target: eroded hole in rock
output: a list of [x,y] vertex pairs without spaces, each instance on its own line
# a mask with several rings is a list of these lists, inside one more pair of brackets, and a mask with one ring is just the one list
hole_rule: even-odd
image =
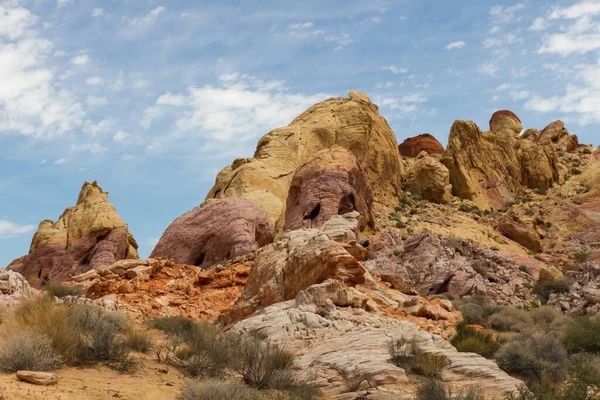
[[200,267],[204,262],[206,254],[203,252],[201,252],[199,256],[197,258],[193,264],[194,265]]
[[321,206],[319,202],[312,211],[303,218],[305,220],[312,220],[314,221],[318,216],[320,212]]
[[436,288],[437,287],[432,287],[429,292],[430,297],[432,295],[442,294],[447,292],[449,288],[449,285],[453,277],[454,276],[449,276],[451,277],[446,278],[442,284]]
[[338,215],[343,215],[350,212],[354,211],[356,209],[355,204],[355,200],[354,195],[351,193],[342,198],[339,203],[338,211]]

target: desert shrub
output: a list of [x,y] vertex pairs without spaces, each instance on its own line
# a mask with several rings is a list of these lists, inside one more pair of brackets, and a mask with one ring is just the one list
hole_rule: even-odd
[[578,262],[582,263],[586,262],[588,258],[588,253],[585,251],[581,250],[574,253],[574,257]]
[[554,308],[549,306],[542,306],[529,311],[531,318],[537,329],[545,331],[551,330],[553,326],[559,320],[563,318],[563,316],[561,312]]
[[591,149],[586,147],[586,148],[583,149],[583,154],[590,154],[592,153]]
[[59,283],[55,282],[50,282],[43,286],[43,290],[49,295],[53,297],[61,298],[69,296],[78,296],[82,294],[82,290],[80,288],[76,287],[63,285]]
[[129,322],[124,315],[106,312],[98,307],[86,305],[77,305],[72,307],[69,317],[71,324],[80,335],[81,342],[77,350],[77,363],[82,364],[95,363],[100,362],[121,371],[128,371],[135,369],[135,362],[131,357],[127,338],[125,334],[129,328]]
[[414,341],[409,341],[404,338],[397,339],[388,341],[388,352],[390,356],[390,362],[400,368],[408,369],[412,361],[418,352]]
[[572,167],[571,172],[573,175],[577,175],[581,174],[581,170],[580,170],[576,168],[573,168]]
[[507,393],[505,397],[504,396],[504,400],[538,400],[538,398],[531,392],[528,387],[524,385],[520,385],[516,393]]
[[525,215],[528,216],[533,216],[535,214],[535,210],[531,207],[529,207],[529,208],[525,210]]
[[453,395],[451,390],[445,386],[440,382],[434,379],[429,379],[424,383],[420,385],[417,389],[416,396],[416,400],[451,400]]
[[463,320],[469,324],[476,325],[488,326],[488,317],[501,311],[502,307],[493,304],[484,298],[478,297],[474,297],[472,298],[458,300],[454,302],[455,307],[463,314]]
[[519,268],[520,271],[527,273],[529,273],[528,268],[524,265],[520,265]]
[[376,383],[371,373],[362,371],[355,367],[353,370],[349,371],[342,370],[341,372],[342,378],[344,381],[346,388],[349,392],[355,392],[362,389],[367,390],[376,387]]
[[529,326],[531,323],[531,317],[527,311],[519,309],[506,307],[499,312],[492,315],[489,319],[489,323],[490,327],[496,330],[505,332],[512,331],[518,332]]
[[388,342],[388,352],[390,355],[390,362],[398,367],[417,374],[428,377],[437,377],[447,364],[448,362],[445,356],[430,353],[426,353],[419,349],[414,340],[408,340],[404,338],[400,338]]
[[243,400],[258,400],[262,398],[261,394],[247,387],[241,382],[233,380],[223,380],[225,381],[213,380],[202,381],[194,380],[188,380],[183,383],[182,388],[176,400],[220,400],[227,399],[232,400],[236,399]]
[[476,353],[488,358],[493,356],[493,354],[498,350],[499,345],[490,334],[478,331],[471,327],[464,321],[457,326],[457,334],[452,338],[451,343],[459,352],[471,352]]
[[596,317],[595,318],[585,317],[574,317],[567,325],[564,334],[563,343],[566,349],[571,353],[581,352],[594,353],[600,353],[600,319]]
[[180,316],[171,316],[167,317],[162,317],[154,319],[150,321],[150,327],[160,330],[164,332],[169,336],[179,336],[184,337],[188,336],[195,326],[194,322],[184,317]]
[[147,353],[152,349],[154,342],[154,336],[151,331],[144,330],[138,329],[131,329],[126,332],[126,343],[129,349],[138,352],[143,353]]
[[14,318],[13,323],[19,329],[36,331],[43,334],[51,340],[52,346],[66,364],[70,364],[75,361],[77,350],[80,345],[80,337],[70,324],[69,317],[69,307],[57,304],[50,298],[45,296],[23,301],[13,314]]
[[227,368],[231,361],[231,343],[224,337],[220,337],[218,329],[206,322],[201,322],[192,324],[191,329],[187,329],[180,333],[174,336],[171,340],[174,356],[171,363],[189,375],[195,377],[218,377],[223,375],[223,371]]
[[482,215],[482,211],[481,210],[478,206],[473,204],[471,205],[463,203],[462,202],[459,206],[459,211],[467,212],[472,213],[479,215]]
[[531,382],[540,382],[542,378],[547,377],[555,381],[563,379],[566,373],[565,366],[567,359],[567,352],[561,344],[554,336],[547,334],[520,334],[514,336],[497,351],[495,355],[496,361],[499,367],[509,373],[518,375],[523,378]]
[[532,291],[534,294],[538,295],[543,303],[545,303],[548,301],[551,294],[556,293],[556,294],[569,292],[570,287],[572,283],[568,278],[564,277],[563,278],[551,281],[541,282],[537,282]]
[[399,220],[396,223],[396,227],[400,229],[402,229],[406,227],[406,225],[403,221]]
[[13,330],[5,334],[0,345],[0,370],[11,372],[15,372],[19,370],[46,371],[54,370],[62,365],[62,359],[52,346],[52,342],[47,336],[42,333],[30,330],[19,331]]
[[427,377],[432,378],[437,378],[445,367],[448,365],[448,361],[446,357],[442,355],[437,354],[425,353],[421,353],[416,356],[411,364],[411,372]]

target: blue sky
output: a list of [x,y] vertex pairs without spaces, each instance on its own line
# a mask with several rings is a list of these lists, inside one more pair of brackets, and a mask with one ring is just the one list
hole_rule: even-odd
[[168,224],[176,217],[202,202],[218,171],[238,156],[251,156],[257,139],[269,130],[286,124],[310,105],[331,96],[345,96],[350,89],[364,91],[378,104],[400,140],[427,131],[445,142],[454,119],[472,119],[485,129],[492,111],[507,107],[518,114],[526,127],[541,128],[555,119],[564,119],[570,131],[579,134],[580,141],[600,145],[598,131],[600,120],[600,0],[564,1],[399,0],[205,1],[0,0],[0,267],[28,251],[31,236],[40,220],[57,218],[67,206],[73,205],[84,180],[98,180],[139,242],[141,255],[146,257]]

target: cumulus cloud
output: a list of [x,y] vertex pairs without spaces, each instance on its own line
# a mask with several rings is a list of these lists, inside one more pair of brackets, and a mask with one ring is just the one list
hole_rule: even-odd
[[534,20],[528,29],[528,30],[533,31],[541,31],[547,29],[548,25],[547,21],[542,17],[538,17],[534,19]]
[[397,110],[401,112],[413,112],[417,110],[417,104],[424,103],[428,101],[427,97],[421,94],[411,94],[399,98],[397,97],[385,97],[377,101],[381,107],[388,108],[392,110]]
[[596,0],[586,0],[573,5],[569,7],[558,8],[554,9],[550,15],[550,19],[575,19],[583,17],[588,17],[595,16],[600,14],[600,2]]
[[512,6],[506,7],[498,5],[491,8],[489,12],[491,18],[494,23],[499,24],[504,24],[516,22],[520,21],[522,18],[518,13],[525,8],[525,3],[518,3]]
[[445,50],[461,49],[461,48],[465,47],[466,44],[463,40],[459,41],[452,42],[445,46],[444,49]]
[[86,79],[86,84],[91,85],[100,85],[103,83],[103,79],[101,77],[97,76],[93,76]]
[[84,111],[74,95],[69,91],[58,86],[52,70],[44,65],[53,53],[53,44],[40,36],[35,27],[39,19],[26,8],[8,5],[13,2],[6,4],[0,4],[0,131],[48,137],[62,134],[80,125],[85,115]]
[[593,18],[600,15],[600,2],[587,0],[575,4],[569,7],[560,8],[555,8],[549,16],[549,20],[562,20],[560,25],[553,31],[543,37],[541,45],[538,50],[538,53],[544,54],[558,54],[562,56],[566,56],[576,53],[583,54],[600,49],[600,24]]
[[71,144],[69,148],[73,151],[80,152],[88,152],[95,155],[104,153],[108,151],[108,148],[96,142],[91,142],[93,143],[77,144]]
[[[222,76],[218,85],[206,85],[199,87],[189,87],[186,93],[175,94],[166,93],[158,97],[154,105],[146,110],[141,125],[147,128],[156,120],[167,114],[176,121],[172,129],[175,136],[197,139],[209,146],[211,141],[222,142],[241,141],[254,139],[274,128],[288,124],[300,113],[313,104],[330,96],[325,94],[307,95],[288,92],[281,81],[264,81],[252,76],[242,74]],[[158,140],[149,145],[149,149],[159,149],[165,146]]]
[[99,97],[89,95],[86,102],[89,108],[99,108],[108,105],[108,99],[105,97]]
[[56,159],[53,163],[55,165],[62,165],[67,163],[67,160],[64,158],[58,158],[60,159]]
[[334,48],[334,51],[339,51],[346,47],[347,46],[353,43],[354,41],[348,33],[343,33],[339,35],[334,35],[328,36],[324,39],[328,42],[332,42],[338,45]]
[[20,225],[12,222],[6,219],[0,219],[0,238],[10,238],[18,236],[27,234],[32,232],[36,229],[36,225]]
[[103,15],[104,14],[104,10],[101,8],[94,8],[92,12],[91,11],[91,16],[94,17],[99,17]]
[[113,141],[121,143],[127,141],[130,137],[131,136],[129,133],[119,130],[113,137]]

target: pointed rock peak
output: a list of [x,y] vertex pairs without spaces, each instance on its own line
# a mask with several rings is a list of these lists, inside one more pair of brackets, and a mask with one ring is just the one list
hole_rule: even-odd
[[97,181],[89,182],[86,181],[83,185],[79,194],[78,199],[76,204],[79,205],[87,199],[91,197],[101,196],[108,200],[108,193],[103,191],[99,185]]

